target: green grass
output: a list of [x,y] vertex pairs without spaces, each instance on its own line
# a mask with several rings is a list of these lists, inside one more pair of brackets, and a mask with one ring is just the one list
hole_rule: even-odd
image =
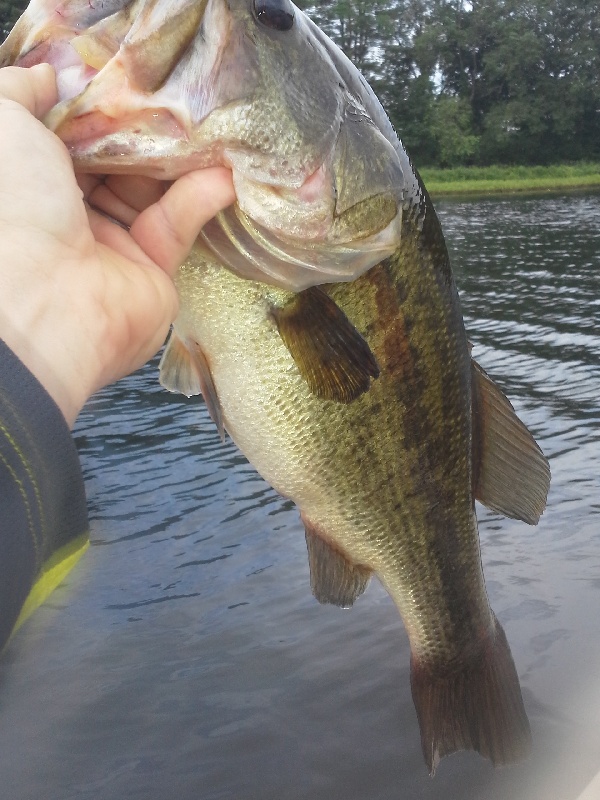
[[420,172],[426,187],[432,195],[505,193],[563,190],[600,186],[600,163],[581,162],[576,164],[567,164],[547,166],[508,166],[437,168],[423,168]]

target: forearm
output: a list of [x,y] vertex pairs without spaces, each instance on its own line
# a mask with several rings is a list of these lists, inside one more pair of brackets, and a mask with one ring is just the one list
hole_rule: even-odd
[[[64,417],[58,407],[39,382],[4,343],[0,340],[0,553],[0,651],[11,635],[25,605],[31,612],[58,583],[70,564],[85,545],[88,525],[84,488],[77,452]],[[31,595],[34,588],[37,596]]]
[[57,100],[54,71],[46,64],[28,69],[0,68],[0,194],[0,515],[0,650],[25,610],[32,610],[31,591],[41,587],[39,577],[45,575],[44,590],[52,589],[62,576],[57,564],[67,555],[71,560],[86,539],[87,522],[84,492],[77,454],[68,430],[87,399],[100,388],[136,370],[159,350],[177,313],[178,299],[172,277],[185,259],[205,222],[236,199],[230,171],[218,167],[187,174],[169,186],[140,177],[75,175],[69,154],[63,143],[39,121]]

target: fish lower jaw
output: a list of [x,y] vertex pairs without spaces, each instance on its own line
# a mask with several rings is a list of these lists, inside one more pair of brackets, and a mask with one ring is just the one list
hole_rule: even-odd
[[43,121],[66,145],[77,169],[89,172],[100,172],[141,174],[166,180],[174,180],[193,169],[209,166],[220,166],[223,162],[220,149],[209,149],[199,150],[194,147],[184,127],[172,113],[165,109],[151,109],[138,112],[125,119],[116,118],[97,110],[71,117],[63,115],[58,105]]

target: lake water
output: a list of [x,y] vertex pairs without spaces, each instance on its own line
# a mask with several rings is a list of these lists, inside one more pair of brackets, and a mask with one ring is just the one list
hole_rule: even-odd
[[498,380],[550,459],[553,479],[547,511],[536,529],[479,508],[482,553],[491,603],[506,630],[518,670],[534,737],[534,752],[527,764],[496,770],[474,753],[444,758],[433,780],[424,766],[409,685],[409,648],[400,617],[376,580],[351,611],[319,606],[310,593],[303,530],[296,510],[266,486],[229,441],[221,443],[202,403],[167,394],[157,385],[156,363],[91,400],[75,430],[86,477],[92,524],[92,547],[77,569],[13,640],[0,665],[0,795],[11,800],[172,800],[575,800],[600,765],[600,195],[443,201],[437,204],[452,255],[474,357]]

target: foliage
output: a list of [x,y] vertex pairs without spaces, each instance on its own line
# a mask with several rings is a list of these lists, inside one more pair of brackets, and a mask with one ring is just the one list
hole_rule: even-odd
[[8,33],[26,6],[28,0],[0,0],[0,41],[2,41]]
[[564,189],[575,189],[585,187],[600,187],[600,163],[578,162],[574,164],[562,164],[545,166],[507,165],[494,165],[486,167],[465,166],[441,169],[431,167],[422,169],[421,173],[429,191],[434,195],[451,194],[478,194],[498,192],[519,192]]
[[600,159],[600,5],[594,0],[380,0],[325,0],[307,11],[363,70],[380,96],[398,132],[417,163],[433,164],[552,163],[560,160]]

